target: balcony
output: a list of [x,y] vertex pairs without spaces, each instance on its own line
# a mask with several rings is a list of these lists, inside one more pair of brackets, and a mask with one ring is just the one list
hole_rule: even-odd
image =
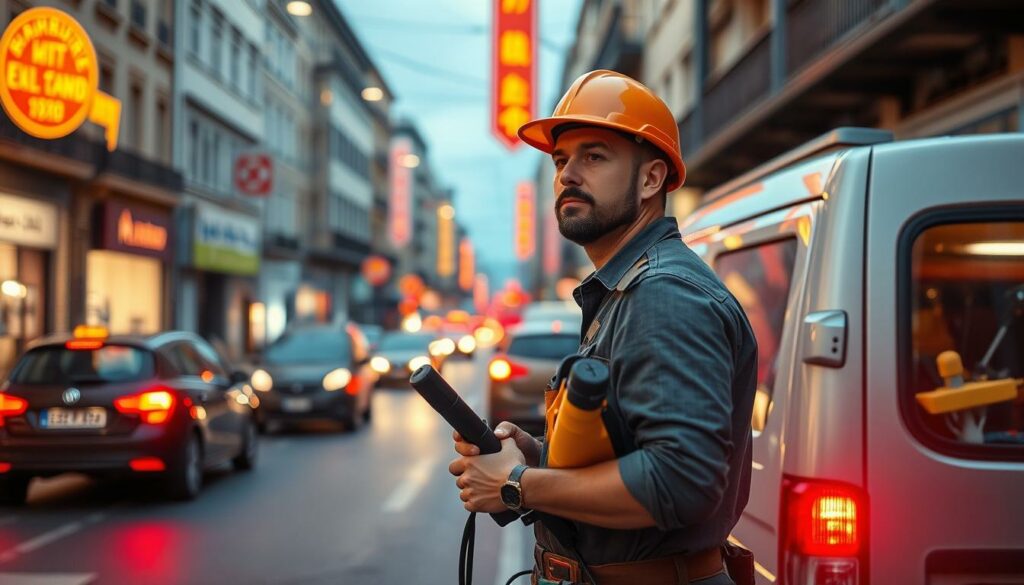
[[[856,116],[885,89],[887,83],[902,92],[913,70],[906,66],[894,72],[891,62],[900,59],[898,43],[912,34],[927,34],[927,27],[955,27],[955,21],[943,14],[944,23],[932,22],[921,15],[935,16],[939,7],[969,11],[970,0],[789,0],[782,40],[778,29],[766,31],[731,68],[708,81],[700,93],[700,103],[679,119],[680,140],[689,171],[687,183],[697,187],[712,187],[839,124],[873,124]],[[781,66],[773,60],[781,53]],[[864,85],[864,77],[876,77]]]
[[[0,154],[21,160],[24,164],[50,169],[55,172],[81,178],[90,178],[94,173],[96,164],[103,147],[77,133],[73,133],[64,138],[47,140],[36,138],[27,134],[13,124],[6,115],[0,115]],[[37,155],[41,152],[50,155],[57,155],[60,159]]]
[[177,194],[183,190],[183,176],[177,171],[158,162],[150,160],[128,150],[120,149],[113,152],[102,151],[99,168],[99,173],[108,173],[168,192]]

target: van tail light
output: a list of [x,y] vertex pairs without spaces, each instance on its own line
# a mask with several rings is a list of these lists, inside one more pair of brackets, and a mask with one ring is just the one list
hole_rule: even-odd
[[175,394],[169,389],[158,387],[140,393],[122,397],[115,400],[114,405],[117,410],[124,414],[136,414],[147,424],[161,424],[169,419],[175,403]]
[[9,417],[18,416],[22,414],[27,410],[28,404],[26,400],[18,397],[9,395],[4,393],[0,393],[0,427],[4,426],[4,421],[5,417]]
[[166,467],[164,463],[160,458],[154,457],[141,457],[133,459],[129,462],[130,467],[133,471],[140,472],[160,472],[165,471]]
[[6,473],[10,471],[12,466],[11,463],[7,462],[0,462],[0,473]]
[[529,374],[529,370],[527,367],[510,360],[506,357],[496,357],[490,363],[488,367],[488,372],[492,380],[498,382],[503,382],[523,377]]
[[349,395],[356,396],[360,393],[361,389],[361,383],[358,375],[353,375],[350,381],[345,387],[345,392]]
[[783,482],[781,509],[782,526],[779,553],[779,566],[784,577],[780,582],[786,585],[865,585],[867,553],[867,494],[859,488],[846,483],[801,479],[785,475]]

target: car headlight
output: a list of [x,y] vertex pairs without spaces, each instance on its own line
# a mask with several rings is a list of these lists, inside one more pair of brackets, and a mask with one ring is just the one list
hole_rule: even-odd
[[325,390],[330,391],[335,391],[343,388],[348,385],[352,378],[351,372],[345,368],[337,368],[324,376],[322,383]]
[[370,364],[371,368],[377,373],[381,375],[386,375],[391,369],[391,363],[386,358],[379,356],[371,358]]
[[251,385],[256,391],[267,392],[271,390],[273,386],[273,381],[271,375],[266,371],[262,369],[257,369],[251,376]]
[[425,365],[431,364],[431,360],[426,356],[417,356],[410,360],[407,365],[410,371],[415,371],[421,367]]
[[458,348],[460,352],[467,354],[473,352],[476,348],[477,344],[475,338],[471,335],[466,335],[459,339]]
[[431,342],[428,348],[429,353],[433,356],[438,357],[451,355],[455,350],[456,344],[450,338],[443,338]]

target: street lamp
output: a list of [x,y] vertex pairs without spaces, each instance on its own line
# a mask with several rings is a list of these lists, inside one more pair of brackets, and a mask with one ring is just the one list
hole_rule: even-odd
[[26,286],[15,280],[7,280],[0,283],[0,291],[3,295],[15,298],[22,299],[26,298],[28,290]]
[[313,10],[309,2],[301,0],[292,0],[286,4],[286,9],[289,14],[302,17],[311,15]]
[[447,220],[452,220],[455,216],[455,210],[453,206],[449,204],[444,204],[438,208],[438,213],[440,218]]
[[369,102],[376,102],[382,100],[384,96],[383,90],[378,87],[371,86],[363,89],[361,93],[362,99]]
[[404,154],[400,159],[399,163],[404,167],[412,169],[418,167],[420,164],[420,159],[417,155],[413,154]]

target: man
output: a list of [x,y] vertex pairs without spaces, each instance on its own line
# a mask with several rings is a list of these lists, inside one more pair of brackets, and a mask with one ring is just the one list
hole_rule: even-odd
[[[535,580],[586,582],[590,572],[599,585],[700,583],[711,585],[734,583],[724,569],[720,550],[748,500],[751,463],[751,414],[756,382],[756,342],[742,309],[709,267],[682,243],[675,219],[664,216],[667,193],[683,184],[686,170],[679,151],[677,127],[670,110],[656,95],[633,79],[611,71],[593,71],[577,79],[549,118],[528,122],[518,133],[525,142],[551,155],[554,166],[555,211],[562,236],[582,246],[597,269],[573,293],[583,312],[581,353],[607,361],[611,372],[607,407],[623,424],[631,450],[614,460],[579,469],[543,468],[542,443],[506,421],[496,429],[503,451],[485,456],[455,434],[458,457],[450,466],[466,510],[484,512],[533,510],[571,520],[575,528],[575,551],[538,523]],[[589,571],[575,564],[577,550]]]

